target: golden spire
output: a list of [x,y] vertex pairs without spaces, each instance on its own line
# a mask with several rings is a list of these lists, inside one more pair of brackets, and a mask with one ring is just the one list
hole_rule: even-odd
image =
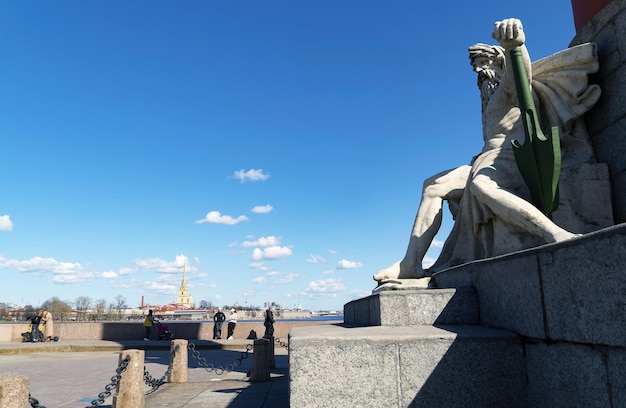
[[193,308],[193,302],[190,295],[187,290],[186,283],[186,255],[184,261],[183,276],[180,288],[179,293],[177,304],[181,305],[187,308]]
[[182,281],[182,286],[185,286],[186,284],[186,256],[184,259],[183,280]]

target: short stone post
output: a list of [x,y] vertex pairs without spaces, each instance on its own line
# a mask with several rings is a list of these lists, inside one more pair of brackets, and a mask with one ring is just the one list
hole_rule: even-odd
[[115,395],[113,396],[112,405],[113,408],[145,408],[144,381],[144,356],[145,354],[143,350],[129,349],[131,350],[125,350],[120,353],[119,361],[120,365],[124,359],[128,356],[130,360],[127,365],[125,370],[121,373],[121,377],[120,381],[117,385]]
[[4,373],[0,375],[0,407],[7,408],[21,408],[30,407],[29,398],[29,391],[30,379],[26,376],[14,373]]
[[173,383],[183,383],[188,382],[188,341],[183,339],[176,339],[171,341],[170,354],[174,358],[170,358],[171,362],[171,367],[167,381]]
[[265,335],[267,336],[262,337],[268,339],[270,343],[268,353],[269,351],[269,360],[270,368],[276,368],[275,351],[275,339],[274,337],[270,335]]
[[251,369],[250,381],[255,382],[270,381],[269,343],[269,340],[265,338],[254,340],[253,358],[252,371]]

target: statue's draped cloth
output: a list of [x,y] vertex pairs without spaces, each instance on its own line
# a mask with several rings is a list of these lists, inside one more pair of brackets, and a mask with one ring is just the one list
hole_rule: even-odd
[[[431,273],[456,265],[544,244],[540,238],[520,229],[497,216],[471,192],[471,180],[479,174],[487,175],[501,188],[530,201],[530,194],[520,174],[515,161],[511,140],[516,139],[523,143],[524,133],[522,121],[517,119],[521,113],[516,107],[507,116],[506,120],[516,120],[511,131],[500,127],[503,122],[490,123],[488,118],[483,122],[485,143],[483,150],[473,161],[469,179],[460,202],[450,204],[455,221],[453,228],[436,263],[430,269]],[[559,126],[562,153],[561,202],[566,201],[568,190],[562,179],[567,177],[568,170],[585,163],[596,162],[585,126],[577,120],[596,103],[600,95],[600,87],[588,84],[588,75],[598,71],[598,64],[595,44],[588,43],[573,47],[532,63],[532,91],[542,128],[547,135],[552,126]],[[560,212],[575,211],[568,205],[561,205],[554,214],[556,223]]]

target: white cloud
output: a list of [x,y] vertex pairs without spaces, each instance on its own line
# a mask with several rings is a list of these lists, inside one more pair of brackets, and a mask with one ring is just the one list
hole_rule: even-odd
[[34,257],[29,260],[25,260],[21,261],[17,260],[12,260],[0,257],[0,269],[15,269],[21,272],[50,272],[58,274],[68,274],[81,272],[83,269],[81,263],[61,262],[51,258]]
[[251,210],[251,212],[261,214],[267,214],[273,211],[273,206],[269,205],[257,206],[253,207]]
[[337,251],[332,249],[329,249],[328,252],[333,255],[337,255]]
[[265,283],[267,279],[265,278],[267,277],[257,277],[252,280],[252,283],[256,284]]
[[119,277],[118,273],[117,273],[113,271],[109,270],[110,271],[102,272],[100,275],[101,278],[108,279],[114,279]]
[[253,262],[248,265],[248,268],[252,269],[267,270],[270,268],[265,267],[263,263],[261,262]]
[[275,260],[285,258],[292,255],[292,250],[287,247],[276,246],[272,246],[263,249],[255,248],[252,255],[252,259],[256,261],[263,260]]
[[326,275],[330,275],[335,273],[335,271],[333,270],[325,270],[327,271],[323,271],[322,274]]
[[2,215],[4,216],[0,216],[0,231],[12,231],[13,225],[9,215]]
[[78,275],[72,275],[74,274],[70,275],[57,275],[53,278],[53,282],[56,283],[63,284],[70,283],[76,283],[83,282],[85,278],[83,278]]
[[136,270],[135,268],[125,267],[119,269],[119,275],[129,275],[135,272]]
[[342,281],[339,279],[328,278],[323,280],[313,281],[310,282],[305,292],[310,293],[333,293],[338,292],[345,291],[345,287]]
[[422,261],[422,268],[425,269],[429,268],[430,267],[435,263],[436,259],[437,258],[428,257],[427,255]]
[[263,247],[276,246],[280,244],[281,237],[271,236],[261,237],[255,241],[245,241],[239,246],[244,247]]
[[[136,259],[135,264],[138,268],[145,269],[153,269],[159,272],[170,273],[182,272],[186,257],[183,255],[177,255],[173,262],[166,261],[159,258],[141,259]],[[186,270],[188,271],[197,269],[192,265],[187,262]]]
[[431,243],[431,247],[438,248],[442,248],[444,244],[444,241],[438,240],[433,240]]
[[151,281],[146,283],[147,289],[153,292],[164,295],[171,295],[178,292],[179,286],[174,284],[162,283]]
[[362,268],[364,265],[360,262],[353,261],[349,261],[345,259],[343,259],[338,262],[337,269],[349,269]]
[[271,271],[266,274],[269,276],[279,276],[280,274],[280,272],[276,271]]
[[310,256],[305,262],[314,264],[321,263],[325,263],[326,261],[327,260],[318,255],[311,254]]
[[281,284],[287,284],[292,282],[297,278],[299,277],[299,274],[295,273],[287,273],[282,279],[278,279],[276,282],[276,283]]
[[249,219],[244,215],[234,218],[228,215],[223,215],[218,211],[211,211],[206,214],[205,218],[194,222],[198,224],[209,223],[232,225],[237,224],[243,221],[247,221]]
[[350,294],[352,297],[352,299],[358,299],[371,295],[371,291],[361,290],[362,289],[351,290]]
[[262,181],[266,180],[270,178],[270,174],[264,174],[263,169],[251,169],[247,171],[242,169],[234,172],[233,177],[241,181],[242,183],[249,180],[254,182],[257,181]]

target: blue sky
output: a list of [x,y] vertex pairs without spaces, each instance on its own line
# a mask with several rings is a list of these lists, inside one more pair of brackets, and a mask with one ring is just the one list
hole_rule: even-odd
[[[217,305],[262,305],[267,301],[314,310],[341,309],[346,302],[369,294],[375,285],[371,275],[403,257],[425,177],[467,162],[481,149],[480,102],[475,79],[468,62],[467,47],[477,42],[493,43],[490,36],[494,21],[510,17],[521,18],[533,61],[567,47],[575,33],[570,1],[497,2],[488,6],[475,2],[354,1],[41,1],[0,3],[0,275],[0,302],[39,305],[53,296],[73,303],[79,295],[111,302],[120,294],[131,307],[141,303],[164,304],[175,301],[182,277],[183,259],[187,258],[187,287],[197,304],[203,299]],[[443,241],[452,224],[448,216],[437,240]],[[436,244],[427,255],[434,259],[440,250]]]

